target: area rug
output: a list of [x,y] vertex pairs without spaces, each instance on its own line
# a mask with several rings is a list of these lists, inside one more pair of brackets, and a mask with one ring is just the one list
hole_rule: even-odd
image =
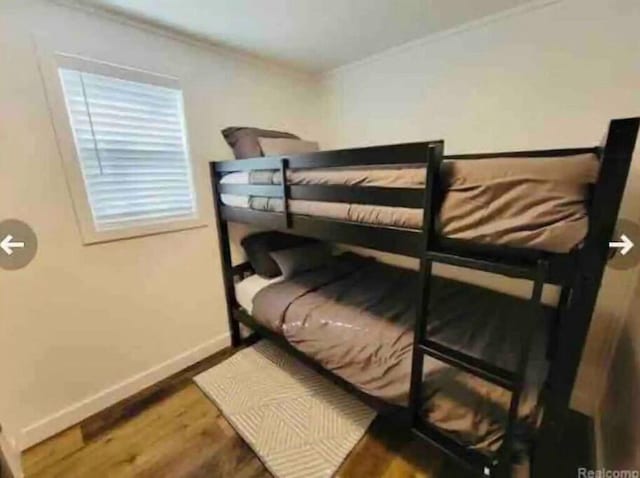
[[313,478],[330,477],[336,472],[342,462],[366,431],[376,414],[374,410],[269,342],[262,340],[253,346],[242,350],[213,368],[195,377],[196,383],[217,406],[235,429],[251,447],[272,474],[280,478]]

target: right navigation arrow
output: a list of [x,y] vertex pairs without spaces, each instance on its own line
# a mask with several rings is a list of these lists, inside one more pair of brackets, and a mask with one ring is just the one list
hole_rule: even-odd
[[626,255],[634,246],[634,244],[625,234],[621,234],[620,241],[615,241],[609,242],[609,248],[619,248],[622,255]]

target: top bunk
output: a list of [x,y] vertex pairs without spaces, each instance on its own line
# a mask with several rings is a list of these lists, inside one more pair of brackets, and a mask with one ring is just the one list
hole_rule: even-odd
[[215,162],[209,163],[218,221],[244,223],[304,236],[487,271],[518,278],[535,279],[540,261],[548,263],[546,282],[563,285],[569,282],[579,265],[605,264],[610,236],[616,219],[630,164],[640,118],[612,120],[604,145],[576,148],[456,155],[444,155],[444,141],[434,141]]

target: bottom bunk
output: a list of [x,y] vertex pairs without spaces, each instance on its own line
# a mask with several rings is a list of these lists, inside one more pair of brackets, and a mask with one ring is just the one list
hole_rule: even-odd
[[[392,266],[350,253],[331,258],[321,265],[287,278],[266,279],[253,274],[235,285],[236,300],[243,311],[236,317],[280,337],[303,354],[364,393],[390,404],[403,407],[407,405],[410,381],[416,292],[419,282],[417,272]],[[433,278],[428,333],[433,341],[494,364],[502,369],[514,370],[518,356],[521,331],[527,305],[524,300],[468,284],[442,278]],[[431,358],[425,357],[424,368],[422,417],[466,447],[492,458],[502,445],[511,394],[508,390]],[[541,412],[540,394],[547,372],[546,347],[548,319],[537,321],[516,434],[518,447],[524,454]]]

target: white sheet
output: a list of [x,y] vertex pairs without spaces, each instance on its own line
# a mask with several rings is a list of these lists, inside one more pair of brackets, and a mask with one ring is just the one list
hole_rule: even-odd
[[245,171],[235,172],[224,175],[220,180],[220,184],[249,184],[249,172]]
[[235,292],[237,303],[250,314],[252,313],[253,303],[253,299],[258,292],[269,285],[283,280],[282,275],[271,279],[264,278],[256,274],[250,276],[235,284]]
[[234,207],[245,208],[249,208],[249,201],[250,197],[241,195],[231,194],[221,194],[220,197],[222,203],[228,206]]
[[[249,208],[249,195],[221,194],[220,197],[222,203],[228,206],[243,208]],[[249,184],[249,172],[234,172],[223,176],[220,180],[220,184]]]

